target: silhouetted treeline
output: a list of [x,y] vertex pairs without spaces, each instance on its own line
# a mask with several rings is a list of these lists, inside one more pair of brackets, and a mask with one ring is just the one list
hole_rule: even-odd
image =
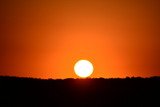
[[148,78],[134,77],[127,77],[123,79],[119,78],[112,78],[108,79],[100,78],[75,79],[70,78],[66,79],[44,79],[24,78],[10,77],[0,76],[0,107],[56,107],[149,107],[160,107],[160,77],[157,76]]

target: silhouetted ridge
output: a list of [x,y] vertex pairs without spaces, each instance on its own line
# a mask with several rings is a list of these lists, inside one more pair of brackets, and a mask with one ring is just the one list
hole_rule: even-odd
[[123,79],[119,78],[111,78],[107,79],[103,78],[96,78],[78,79],[74,79],[70,78],[66,79],[47,79],[27,78],[11,77],[5,76],[1,76],[0,79],[0,107],[9,107],[7,106],[14,107],[12,106],[21,107],[45,107],[49,106],[60,107],[111,107],[143,107],[147,106],[154,107],[158,107],[160,106],[159,102],[160,90],[160,77],[156,76],[148,78],[134,77],[127,77]]

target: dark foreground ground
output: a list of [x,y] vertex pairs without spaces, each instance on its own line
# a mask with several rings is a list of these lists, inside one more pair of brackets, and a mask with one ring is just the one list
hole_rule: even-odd
[[54,80],[44,80],[28,78],[5,77],[0,77],[0,107],[103,107],[140,107],[160,107],[160,77],[145,78],[136,78],[116,79],[76,79]]

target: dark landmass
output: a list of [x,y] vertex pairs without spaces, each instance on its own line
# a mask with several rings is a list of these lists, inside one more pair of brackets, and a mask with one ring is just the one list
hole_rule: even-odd
[[59,79],[55,80],[51,79],[46,80],[44,79],[25,78],[9,77],[2,77],[1,75],[0,80],[0,107],[160,107],[160,77],[154,77],[146,78],[134,77],[130,78],[128,77],[123,79],[119,78],[112,78],[108,79],[100,78],[96,78],[90,79],[92,78],[84,79],[63,79],[65,80]]

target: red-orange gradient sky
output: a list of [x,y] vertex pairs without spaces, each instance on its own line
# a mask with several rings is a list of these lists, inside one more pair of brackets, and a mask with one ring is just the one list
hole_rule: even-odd
[[76,61],[80,59],[89,59],[94,65],[95,70],[91,77],[106,77],[104,78],[113,77],[140,76],[144,77],[155,76],[160,76],[160,0],[1,0],[0,3],[0,69],[0,75],[18,76],[25,77],[48,78],[73,78],[77,77],[74,72],[73,66]]

